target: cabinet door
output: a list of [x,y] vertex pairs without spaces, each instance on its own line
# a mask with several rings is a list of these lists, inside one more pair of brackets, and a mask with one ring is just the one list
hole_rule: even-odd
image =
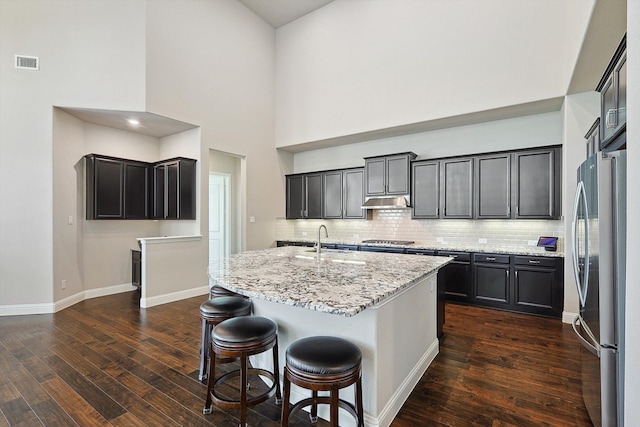
[[417,162],[412,164],[412,196],[411,200],[412,208],[412,217],[418,219],[435,218],[439,218],[439,173],[439,162]]
[[541,269],[522,267],[515,267],[515,305],[521,308],[541,314],[553,314],[558,311],[559,302],[554,301],[554,292],[557,285],[555,279],[556,274],[552,269]]
[[511,177],[510,172],[511,155],[507,153],[478,157],[476,158],[475,179],[475,217],[481,219],[487,219],[491,218],[502,219],[506,219],[510,218],[510,201],[511,197],[510,184]]
[[322,219],[322,176],[321,172],[316,174],[309,174],[305,176],[305,191],[306,195],[305,218],[314,219]]
[[354,219],[365,219],[367,211],[361,208],[364,202],[364,169],[343,170],[343,218]]
[[626,122],[626,88],[627,84],[626,55],[624,54],[615,66],[611,75],[603,87],[601,93],[601,115],[603,122],[602,142],[606,145],[609,139],[617,133]]
[[470,298],[469,286],[470,284],[470,264],[468,263],[454,261],[441,268],[438,273],[438,281],[442,280],[442,284],[445,290],[445,295],[447,299],[451,300],[467,302]]
[[508,304],[510,301],[509,289],[510,291],[509,269],[509,265],[489,264],[474,264],[475,278],[474,276],[475,288],[474,297],[478,303],[488,303],[489,305],[498,304]]
[[287,198],[286,205],[286,219],[300,219],[304,217],[304,180],[302,175],[295,175],[293,176],[287,176],[286,181]]
[[515,195],[516,211],[515,218],[522,219],[557,219],[560,215],[560,184],[561,178],[559,170],[560,160],[560,153],[558,149],[546,149],[548,150],[519,152],[514,154],[515,164]]
[[147,164],[125,163],[124,166],[125,183],[124,194],[124,219],[144,219],[149,218],[149,168]]
[[166,209],[165,204],[166,182],[166,178],[165,165],[155,165],[153,169],[153,183],[154,189],[153,212],[153,218],[160,219],[164,219]]
[[399,156],[391,156],[386,159],[386,194],[393,195],[405,195],[409,194],[410,183],[409,179],[410,175],[409,170],[410,166],[409,157],[408,155],[403,155]]
[[343,173],[340,171],[334,171],[332,172],[325,172],[323,175],[323,195],[324,201],[323,218],[330,219],[337,219],[343,217]]
[[183,159],[179,161],[178,205],[178,219],[196,219],[196,160]]
[[92,211],[93,215],[89,219],[119,219],[124,217],[124,201],[123,197],[124,187],[124,162],[117,160],[99,158],[95,157],[93,161],[93,204]]
[[456,159],[442,160],[441,163],[441,218],[464,218],[471,219],[473,216],[473,158]]
[[165,165],[165,204],[165,219],[178,219],[178,204],[179,200],[178,195],[178,163],[176,162]]
[[377,158],[375,159],[369,159],[365,160],[365,172],[366,174],[365,179],[366,183],[365,192],[367,196],[386,195],[386,165],[385,158]]

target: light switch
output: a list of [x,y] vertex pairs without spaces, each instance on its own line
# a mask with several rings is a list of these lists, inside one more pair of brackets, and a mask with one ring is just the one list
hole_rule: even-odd
[[73,225],[73,216],[68,216],[68,225]]
[[255,216],[250,216],[249,219],[250,223],[255,223],[256,221],[256,220]]

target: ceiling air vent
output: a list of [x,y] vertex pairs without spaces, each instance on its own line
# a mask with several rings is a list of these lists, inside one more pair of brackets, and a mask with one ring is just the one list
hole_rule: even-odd
[[15,55],[15,68],[20,69],[39,70],[39,58],[33,56]]

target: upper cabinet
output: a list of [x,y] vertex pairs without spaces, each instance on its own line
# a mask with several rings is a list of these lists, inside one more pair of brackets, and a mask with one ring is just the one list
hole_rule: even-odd
[[515,219],[559,219],[561,215],[561,151],[559,147],[540,150],[525,151],[514,153],[513,196],[515,203]]
[[441,160],[441,170],[440,209],[442,218],[464,218],[469,219],[473,218],[473,158],[455,158]]
[[509,153],[498,153],[494,154],[476,157],[475,162],[475,178],[474,182],[475,190],[475,206],[474,208],[475,218],[482,219],[507,219],[511,217],[511,159],[512,155]]
[[361,168],[323,172],[323,213],[322,217],[325,219],[366,219],[366,210],[361,208],[364,201],[364,169]]
[[626,34],[611,61],[597,89],[601,94],[601,118],[600,123],[601,129],[600,133],[601,145],[601,149],[607,151],[615,150],[623,147],[626,143],[626,107],[627,101],[626,97],[627,77]]
[[195,187],[196,175],[195,160],[184,158],[176,158],[157,163],[153,166],[154,186],[153,219],[195,219],[196,215],[196,200]]
[[454,218],[471,219],[558,219],[561,215],[560,193],[561,177],[561,149],[557,147],[543,147],[545,148],[505,152],[491,153],[470,157],[459,157],[416,161],[412,163],[412,218],[419,219]]
[[304,174],[290,175],[286,177],[286,189],[287,193],[286,214],[286,219],[318,219],[322,218],[322,206],[323,202],[322,193],[322,173]]
[[86,156],[86,219],[148,219],[149,205],[149,163],[92,154]]
[[86,219],[196,219],[196,196],[195,187],[196,177],[195,160],[182,158],[172,159],[154,164],[150,163],[94,154],[86,155]]
[[394,155],[370,157],[365,159],[365,196],[409,195],[410,191],[410,162],[417,157],[414,153],[409,152]]
[[367,212],[362,207],[364,200],[364,168],[349,169],[289,175],[286,176],[286,219],[367,219]]
[[413,162],[412,167],[412,191],[411,195],[412,205],[412,218],[421,219],[434,219],[439,218],[440,166],[440,161],[421,161]]

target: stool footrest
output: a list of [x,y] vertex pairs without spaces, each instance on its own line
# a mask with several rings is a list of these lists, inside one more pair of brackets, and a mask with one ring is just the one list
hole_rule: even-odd
[[[289,416],[294,414],[303,408],[307,406],[322,404],[331,404],[331,398],[328,396],[319,396],[314,398],[312,397],[303,399],[292,406],[289,412]],[[342,399],[339,399],[338,402],[339,407],[347,411],[357,420],[359,419],[355,405],[352,404]]]
[[[234,370],[223,375],[216,379],[216,380],[211,391],[211,395],[217,405],[218,404],[222,407],[230,408],[234,409],[239,408],[241,404],[240,400],[228,399],[223,397],[218,394],[216,388],[223,385],[225,382],[234,377],[239,377],[241,372],[240,370]],[[265,377],[272,382],[272,384],[268,391],[247,400],[247,405],[249,406],[263,402],[274,396],[276,392],[277,383],[272,372],[263,369],[253,368],[249,368],[247,371],[247,375],[256,375]]]

